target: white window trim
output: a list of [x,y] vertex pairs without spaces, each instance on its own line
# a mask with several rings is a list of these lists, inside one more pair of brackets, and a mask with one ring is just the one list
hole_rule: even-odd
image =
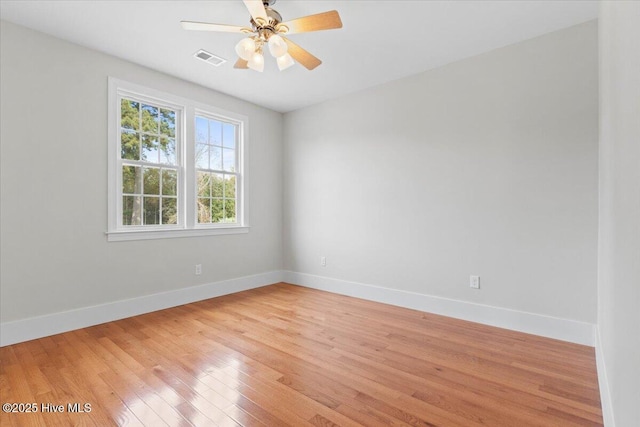
[[[114,78],[109,76],[108,81],[108,228],[106,234],[108,241],[121,241],[205,236],[249,233],[248,217],[248,173],[246,165],[248,164],[248,117],[154,89]],[[179,139],[180,149],[177,155],[180,190],[183,196],[177,200],[180,205],[179,223],[175,225],[140,227],[129,227],[119,226],[121,175],[119,168],[120,161],[119,140],[120,117],[118,100],[121,94],[133,96],[176,108],[176,115],[180,114],[181,127],[176,131],[181,133]],[[195,120],[195,114],[201,114],[231,122],[238,125],[238,139],[237,158],[239,179],[236,185],[238,210],[236,216],[238,223],[198,224],[196,218]]]

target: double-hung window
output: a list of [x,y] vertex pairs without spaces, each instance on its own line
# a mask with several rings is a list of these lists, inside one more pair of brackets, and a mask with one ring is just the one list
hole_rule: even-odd
[[119,219],[121,227],[176,226],[179,222],[178,198],[179,166],[176,147],[181,138],[176,139],[180,129],[176,129],[176,117],[181,111],[176,108],[156,102],[144,100],[138,97],[128,95],[120,97],[120,152],[121,194],[119,198],[121,215]]
[[246,117],[166,93],[110,78],[109,84],[109,209],[108,240],[127,240],[237,233],[247,232],[246,179],[245,166],[247,121]]
[[198,113],[195,119],[196,168],[197,180],[197,220],[199,224],[232,223],[237,223],[236,207],[237,193],[237,184],[239,177],[237,163],[237,127],[232,123],[225,122],[215,117],[209,116],[204,113]]

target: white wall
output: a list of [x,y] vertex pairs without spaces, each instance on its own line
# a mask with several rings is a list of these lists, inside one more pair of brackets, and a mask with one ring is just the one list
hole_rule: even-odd
[[[597,75],[597,23],[593,21],[285,115],[284,227],[285,269],[298,272],[592,323],[596,322],[598,80]],[[469,289],[469,274],[481,275],[482,290]],[[320,256],[327,256],[327,267],[320,267]]]
[[[282,151],[282,115],[254,105],[157,72],[2,21],[1,26],[1,224],[1,321],[7,322],[239,277],[282,269],[282,184],[281,173]],[[106,242],[107,218],[107,76],[112,76],[246,115],[250,121],[249,162],[250,230],[249,234],[128,242]],[[195,263],[202,263],[202,276],[194,276]],[[212,67],[211,78],[217,78]]]
[[[603,402],[612,406],[616,427],[640,426],[640,2],[612,2],[602,1],[600,12],[600,77],[601,101],[600,120],[600,222],[598,300],[598,325],[601,359],[599,374],[601,381],[606,380],[604,395],[608,386],[610,396],[603,395]],[[610,415],[605,409],[605,419]]]

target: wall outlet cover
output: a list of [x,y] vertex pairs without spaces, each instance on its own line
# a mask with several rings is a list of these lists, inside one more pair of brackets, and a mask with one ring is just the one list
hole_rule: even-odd
[[471,288],[478,289],[480,289],[480,276],[477,276],[471,275],[469,284]]

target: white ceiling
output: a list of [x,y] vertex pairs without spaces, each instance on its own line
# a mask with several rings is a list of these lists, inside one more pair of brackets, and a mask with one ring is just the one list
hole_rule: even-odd
[[[117,1],[76,0],[17,1],[0,0],[0,18],[85,46],[107,53],[281,112],[289,111],[443,65],[467,57],[596,18],[598,11],[597,1],[552,0],[516,1],[450,1],[356,0],[310,1],[278,0],[274,7],[286,20],[335,9],[339,11],[343,22],[343,29],[291,35],[292,40],[323,60],[323,64],[312,72],[298,65],[282,72],[278,71],[274,60],[266,53],[264,74],[232,68],[236,58],[234,47],[243,35],[230,33],[193,32],[182,30],[180,20],[248,25],[249,14],[241,0],[187,1]],[[201,48],[229,60],[219,68],[193,58],[193,54]]]

